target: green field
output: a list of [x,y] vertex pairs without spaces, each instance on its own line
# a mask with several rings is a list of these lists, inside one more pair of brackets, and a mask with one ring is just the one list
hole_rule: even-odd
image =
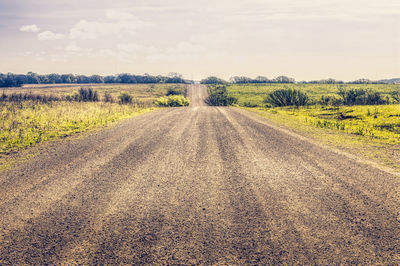
[[[322,141],[355,153],[361,154],[370,159],[374,159],[394,167],[400,167],[400,105],[391,97],[391,93],[400,90],[399,85],[372,84],[347,84],[343,85],[323,84],[249,84],[245,85],[228,85],[227,90],[229,95],[238,98],[237,106],[256,113],[270,120]],[[335,106],[323,105],[319,103],[321,96],[329,96],[338,97],[339,86],[349,89],[371,89],[379,92],[392,104],[382,105],[375,105]],[[298,107],[265,107],[264,98],[272,91],[284,88],[294,88],[306,93],[312,99],[308,106]]]
[[[46,103],[34,101],[13,101],[9,102],[5,101],[0,101],[0,155],[6,155],[48,140],[61,138],[72,135],[76,133],[86,131],[108,125],[114,122],[156,109],[154,103],[157,98],[166,95],[169,88],[174,87],[184,90],[186,85],[164,84],[138,84],[118,85],[97,85],[91,86],[99,95],[99,102],[53,101]],[[46,85],[42,86],[34,86],[19,88],[10,88],[2,90],[4,94],[9,95],[16,93],[52,96],[60,97],[62,100],[68,95],[76,94],[80,87],[89,87],[88,85],[73,86],[51,86]],[[133,97],[132,103],[128,104],[118,104],[118,96],[125,91]],[[114,98],[115,102],[103,102],[106,92]]]
[[262,107],[266,106],[263,102],[264,98],[271,92],[278,89],[287,88],[297,89],[308,94],[312,101],[316,102],[320,100],[322,96],[330,96],[337,97],[337,93],[340,87],[347,89],[355,88],[356,89],[371,89],[381,93],[385,97],[390,97],[391,92],[400,90],[400,85],[396,84],[320,84],[276,84],[273,83],[269,84],[239,84],[229,85],[227,88],[229,95],[238,98],[238,105],[252,107],[258,106]]
[[7,94],[16,93],[29,93],[49,96],[64,97],[68,95],[72,95],[77,92],[81,88],[91,88],[98,92],[101,101],[107,93],[110,95],[116,100],[122,92],[127,92],[132,96],[135,102],[143,106],[149,107],[153,106],[154,101],[161,96],[165,96],[169,88],[177,88],[183,90],[187,87],[183,84],[77,84],[56,84],[54,85],[25,85],[20,88],[2,88],[2,92]]

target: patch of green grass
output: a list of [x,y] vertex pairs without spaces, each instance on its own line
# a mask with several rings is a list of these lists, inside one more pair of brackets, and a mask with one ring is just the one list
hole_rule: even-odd
[[185,91],[187,85],[183,84],[69,84],[65,85],[61,84],[55,84],[54,86],[44,85],[26,85],[21,88],[1,88],[6,94],[19,93],[28,93],[59,97],[68,96],[66,95],[73,96],[81,88],[91,88],[97,92],[99,97],[99,101],[104,101],[105,95],[107,95],[116,101],[118,101],[118,96],[123,92],[130,94],[133,98],[133,102],[140,102],[142,105],[147,107],[153,105],[154,101],[158,98],[166,95],[169,89],[173,88],[177,90]]
[[238,105],[243,107],[250,106],[256,106],[263,107],[265,106],[264,99],[272,92],[276,90],[289,88],[297,90],[307,94],[310,98],[311,102],[316,102],[320,100],[322,96],[327,97],[338,97],[339,88],[348,89],[361,89],[368,90],[370,89],[381,93],[383,97],[389,97],[390,101],[394,101],[392,93],[400,90],[400,86],[395,84],[277,84],[272,83],[268,84],[233,84],[226,87],[229,95],[238,98]]
[[134,116],[149,111],[154,110],[154,108],[141,108],[135,105],[122,105],[115,103],[91,102],[54,102],[46,104],[28,101],[22,102],[4,102],[0,104],[0,154],[6,154],[18,151],[22,149],[48,140],[55,139],[107,125],[116,121]]
[[343,148],[351,152],[361,154],[370,159],[374,159],[393,167],[400,167],[400,104],[392,105],[354,106],[326,107],[317,105],[313,106],[296,108],[292,107],[260,108],[244,108],[247,110],[255,112],[261,116],[265,117],[274,122],[285,125],[298,131],[303,132],[325,143],[338,147]]

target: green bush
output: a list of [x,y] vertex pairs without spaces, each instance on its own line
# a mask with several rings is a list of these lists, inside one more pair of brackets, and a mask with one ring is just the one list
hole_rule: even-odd
[[213,106],[227,106],[232,105],[237,103],[237,98],[228,95],[227,91],[226,86],[217,85],[215,86],[209,86],[209,95],[206,100],[206,103]]
[[98,95],[98,93],[91,88],[85,89],[86,88],[81,88],[79,91],[79,101],[88,102],[96,102],[99,100]]
[[132,103],[133,98],[130,94],[126,92],[122,92],[118,97],[119,99],[119,103],[122,104],[128,104]]
[[155,102],[155,103],[157,106],[168,107],[174,107],[189,106],[190,104],[190,100],[181,95],[169,95],[171,96],[162,97],[158,98]]
[[391,94],[391,95],[393,99],[396,103],[400,103],[400,91],[393,91]]
[[168,96],[173,95],[184,95],[184,90],[182,88],[176,87],[172,87],[170,88],[169,88],[166,95]]
[[104,96],[104,102],[106,102],[113,103],[114,101],[114,99],[110,93],[105,93]]
[[308,95],[304,93],[299,90],[293,89],[280,89],[272,92],[268,94],[268,96],[264,99],[264,103],[269,104],[273,106],[303,106],[308,104],[309,103],[309,99]]
[[390,103],[388,99],[384,99],[380,93],[371,89],[368,90],[364,89],[353,89],[355,88],[349,89],[339,88],[338,94],[343,100],[344,105],[377,105]]

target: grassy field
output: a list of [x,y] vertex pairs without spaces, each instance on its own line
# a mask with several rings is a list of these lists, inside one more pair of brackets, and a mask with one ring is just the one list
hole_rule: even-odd
[[390,93],[396,90],[400,90],[400,85],[396,84],[345,84],[341,85],[333,84],[234,84],[227,87],[229,95],[238,98],[238,105],[241,106],[253,107],[257,106],[264,107],[263,100],[269,93],[277,89],[288,88],[298,89],[308,94],[312,101],[317,101],[321,99],[321,96],[330,96],[337,97],[337,93],[340,87],[347,89],[355,88],[358,89],[371,89],[382,93],[384,97],[390,97]]
[[[31,93],[37,95],[55,96],[63,99],[68,95],[72,95],[78,91],[80,87],[90,87],[97,91],[100,98],[98,102],[54,101],[46,103],[34,101],[0,102],[0,156],[5,156],[23,149],[48,140],[61,138],[72,135],[76,133],[86,131],[108,125],[116,121],[124,119],[156,109],[154,102],[158,97],[166,95],[169,88],[174,87],[178,87],[184,90],[185,85],[165,84],[152,84],[106,85],[105,84],[92,86],[88,85],[48,86],[50,85],[34,86],[29,86],[21,88],[8,88],[3,90],[3,93],[10,95],[14,93]],[[133,96],[133,101],[129,104],[121,104],[117,103],[118,95],[124,92],[126,92]],[[102,102],[103,98],[106,93],[112,96],[116,101],[112,103],[108,102]]]
[[154,108],[140,108],[133,105],[122,105],[109,103],[95,102],[54,102],[49,104],[45,104],[28,101],[19,103],[2,103],[0,106],[0,114],[1,118],[0,127],[0,154],[6,154],[14,152],[26,147],[32,146],[38,143],[57,138],[64,137],[80,132],[106,125],[119,120],[130,117],[146,112],[150,111]]
[[[227,88],[229,95],[237,97],[239,107],[254,112],[275,122],[304,133],[326,143],[363,155],[368,158],[377,160],[385,164],[400,169],[400,104],[376,105],[336,106],[326,106],[315,103],[323,96],[337,96],[339,85],[321,84],[273,84],[253,85],[231,85]],[[310,105],[298,108],[292,107],[281,107],[265,108],[264,99],[269,93],[276,89],[286,88],[298,89],[308,94],[312,101]],[[353,88],[372,89],[381,93],[393,104],[394,100],[390,98],[390,93],[399,89],[399,85],[369,84],[356,85],[347,84],[342,86],[346,88]]]
[[111,95],[116,101],[121,92],[127,92],[132,96],[135,102],[148,107],[152,106],[155,100],[161,96],[165,96],[169,88],[174,88],[183,89],[187,86],[183,84],[60,84],[50,85],[25,85],[20,88],[2,88],[2,92],[7,94],[16,93],[29,93],[49,96],[64,97],[68,95],[70,96],[77,92],[81,88],[91,88],[98,92],[101,101],[104,98],[106,94]]

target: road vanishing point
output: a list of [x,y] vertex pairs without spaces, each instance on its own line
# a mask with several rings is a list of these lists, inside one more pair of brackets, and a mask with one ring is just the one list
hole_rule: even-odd
[[10,170],[0,172],[0,264],[235,264],[256,264],[260,265],[285,264],[400,264],[399,177],[357,160],[278,127],[252,113],[237,108],[207,106],[204,102],[207,92],[206,86],[192,84],[187,90],[193,104],[189,107],[163,109],[126,120],[104,130],[85,134],[83,138],[60,141],[49,144],[40,154]]

